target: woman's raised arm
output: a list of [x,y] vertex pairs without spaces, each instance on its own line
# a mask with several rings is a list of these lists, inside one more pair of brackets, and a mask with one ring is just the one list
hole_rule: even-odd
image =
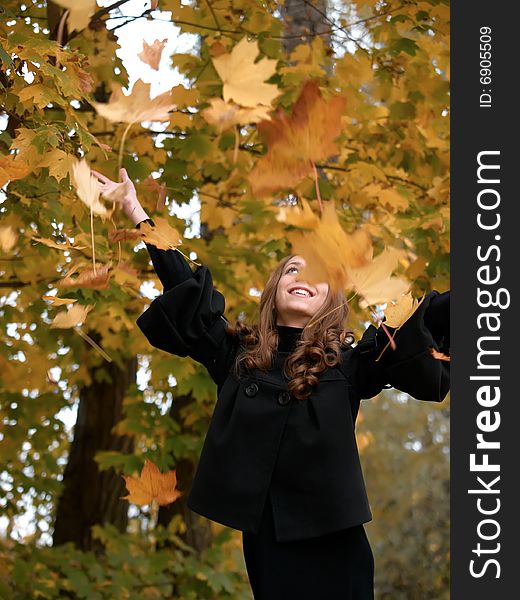
[[[176,284],[181,283],[193,276],[193,271],[183,256],[178,252],[174,250],[165,250],[159,249],[155,246],[145,242],[145,244],[151,258],[155,271],[163,286],[164,292],[172,289]],[[152,226],[156,225],[150,217],[136,224],[136,228],[140,229],[141,223],[146,221]]]
[[[189,356],[204,365],[215,382],[220,386],[226,378],[233,361],[236,350],[236,340],[229,335],[226,330],[227,321],[224,316],[225,304],[224,296],[214,288],[211,274],[207,266],[201,264],[194,272],[182,255],[174,250],[161,250],[150,244],[146,243],[154,268],[164,287],[163,293],[152,301],[150,305],[135,322],[153,347],[182,357]],[[123,182],[118,183],[95,171],[91,171],[99,181],[103,195],[111,195],[118,186],[120,192],[113,197],[138,229],[144,220],[154,224],[139,203],[134,186],[128,177],[126,170],[121,169],[120,174]]]
[[366,329],[359,343],[347,356],[353,386],[357,389],[360,398],[372,398],[388,385],[408,393],[415,399],[442,402],[450,389],[450,362],[433,357],[432,350],[445,354],[449,354],[449,319],[450,295],[449,291],[442,294],[435,290],[428,293],[413,315],[395,332],[394,328],[386,327],[394,337],[396,349],[387,346],[388,338],[382,327],[376,329],[372,324]]

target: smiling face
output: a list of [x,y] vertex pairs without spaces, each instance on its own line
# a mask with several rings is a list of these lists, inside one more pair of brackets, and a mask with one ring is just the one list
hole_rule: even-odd
[[277,286],[276,297],[277,325],[283,325],[303,328],[323,305],[329,292],[329,285],[325,283],[319,283],[311,285],[299,279],[299,272],[306,266],[305,259],[300,256],[294,256],[286,265]]

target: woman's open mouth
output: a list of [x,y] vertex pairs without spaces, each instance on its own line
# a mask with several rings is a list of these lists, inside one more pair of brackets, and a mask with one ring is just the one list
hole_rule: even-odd
[[289,294],[300,297],[313,297],[314,295],[311,291],[304,287],[294,287],[288,291]]

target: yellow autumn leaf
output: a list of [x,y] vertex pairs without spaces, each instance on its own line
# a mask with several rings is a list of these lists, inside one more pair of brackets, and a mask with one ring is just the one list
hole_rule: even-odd
[[57,148],[55,148],[45,153],[42,157],[38,164],[38,167],[47,167],[49,170],[49,174],[54,177],[59,182],[67,176],[75,160],[73,156]]
[[349,272],[352,267],[359,267],[365,264],[370,260],[372,249],[371,239],[365,228],[360,228],[351,233],[346,233],[340,224],[333,201],[324,204],[323,213],[317,227],[313,230],[306,232],[297,231],[288,233],[287,236],[292,245],[293,254],[301,256],[306,260],[306,266],[301,272],[301,279],[309,283],[328,282],[331,290],[344,289],[349,281]]
[[52,328],[71,328],[76,326],[85,321],[88,313],[94,308],[93,305],[86,305],[76,304],[66,311],[63,311],[57,314],[49,326]]
[[403,251],[393,248],[388,248],[362,267],[349,269],[349,274],[352,286],[362,298],[359,304],[362,309],[372,305],[389,302],[397,298],[408,290],[411,284],[407,279],[399,276],[391,276],[397,266],[399,259],[402,255]]
[[50,302],[55,306],[60,306],[68,304],[77,302],[77,299],[67,298],[60,298],[56,296],[45,295],[41,298]]
[[280,94],[276,85],[263,83],[276,72],[276,60],[265,58],[255,62],[259,52],[258,46],[256,41],[249,42],[245,36],[239,43],[235,45],[231,53],[222,54],[212,59],[215,68],[223,83],[223,97],[226,102],[233,101],[245,107],[255,107],[259,105],[271,106],[272,100]]
[[0,227],[0,247],[3,252],[7,253],[11,251],[14,247],[18,239],[18,235],[15,230],[11,225]]
[[51,239],[34,236],[32,239],[37,242],[41,243],[49,247],[61,250],[82,249],[86,248],[86,246],[79,245],[73,244],[68,240],[63,243],[58,243]]
[[177,484],[176,469],[171,470],[163,474],[155,464],[148,459],[146,460],[139,477],[131,476],[122,476],[125,481],[129,494],[120,498],[140,506],[149,505],[155,500],[159,506],[164,506],[170,504],[179,498],[183,493],[176,489]]
[[97,9],[97,4],[96,0],[53,0],[54,3],[70,11],[67,17],[67,24],[69,31],[80,31],[88,27],[91,18],[95,13]]
[[201,116],[209,123],[216,126],[220,132],[234,125],[244,125],[270,119],[269,113],[270,108],[266,106],[259,106],[252,108],[245,108],[233,103],[225,101],[219,98],[211,98],[209,107],[201,111]]
[[389,303],[384,312],[385,316],[385,325],[395,328],[399,327],[410,318],[412,314],[416,311],[421,302],[412,296],[411,292],[408,293],[399,297],[395,303]]
[[277,220],[284,223],[305,229],[316,229],[320,223],[319,217],[313,212],[309,204],[305,199],[301,199],[303,207],[295,206],[287,206],[281,207],[279,212],[276,216]]
[[160,217],[154,217],[155,227],[146,222],[142,222],[138,232],[140,237],[147,243],[155,246],[159,249],[167,250],[170,249],[174,249],[182,244],[182,239],[176,229],[170,226],[167,219]]
[[72,175],[72,181],[79,199],[91,209],[94,213],[104,217],[110,215],[105,206],[99,201],[100,189],[98,181],[91,173],[90,167],[84,158],[73,163],[71,171]]
[[150,90],[151,84],[146,83],[139,79],[135,83],[129,95],[125,95],[122,88],[115,88],[111,95],[108,103],[104,103],[92,102],[92,103],[98,114],[110,121],[132,123],[146,121],[159,121],[163,122],[169,120],[169,113],[177,107],[172,103],[170,91],[164,93],[151,99],[150,96]]
[[407,210],[409,206],[409,201],[402,195],[393,188],[383,188],[379,193],[379,199],[381,204],[387,207],[394,212],[398,212]]
[[166,39],[161,41],[157,39],[151,44],[149,44],[143,39],[143,48],[142,52],[137,55],[142,61],[150,66],[153,70],[158,70],[163,50],[168,40]]
[[34,169],[26,162],[17,157],[15,154],[5,155],[0,157],[0,188],[10,181],[24,178]]

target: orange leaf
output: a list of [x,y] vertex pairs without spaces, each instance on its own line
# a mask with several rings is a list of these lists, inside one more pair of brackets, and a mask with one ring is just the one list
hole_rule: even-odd
[[313,164],[338,152],[338,147],[335,141],[341,132],[341,117],[346,100],[338,95],[327,101],[323,99],[317,82],[306,82],[290,116],[281,109],[270,121],[261,121],[258,125],[259,132],[267,140],[268,152],[259,160],[250,175],[249,180],[254,194],[265,195],[283,188],[293,187],[312,172]]
[[128,495],[120,498],[141,506],[151,504],[154,499],[161,506],[167,505],[173,502],[183,494],[175,489],[177,484],[176,470],[174,469],[162,474],[156,465],[146,458],[143,468],[139,477],[129,476],[123,476],[129,493]]
[[14,247],[18,239],[18,234],[13,226],[9,225],[4,227],[0,227],[0,248],[3,252],[7,253],[11,251]]
[[430,351],[433,357],[434,358],[440,360],[451,362],[451,357],[443,353],[438,351],[433,348],[430,348]]
[[78,277],[72,279],[71,275],[68,275],[64,278],[56,283],[56,287],[62,288],[69,287],[79,287],[93,289],[108,289],[110,274],[109,270],[112,264],[110,261],[109,263],[96,266],[96,271],[92,268],[88,268],[78,274]]
[[0,157],[0,188],[10,181],[24,178],[32,171],[32,167],[22,160],[18,159],[16,161],[16,155],[11,154],[9,155]]
[[142,52],[137,55],[142,61],[150,66],[153,70],[158,70],[163,50],[167,42],[167,38],[161,41],[157,39],[152,44],[148,44],[144,39],[143,42],[143,48]]
[[158,194],[156,206],[156,211],[158,212],[162,211],[165,207],[165,203],[167,196],[167,190],[165,182],[159,185],[152,175],[149,175],[143,182],[145,186],[153,192],[155,192]]

